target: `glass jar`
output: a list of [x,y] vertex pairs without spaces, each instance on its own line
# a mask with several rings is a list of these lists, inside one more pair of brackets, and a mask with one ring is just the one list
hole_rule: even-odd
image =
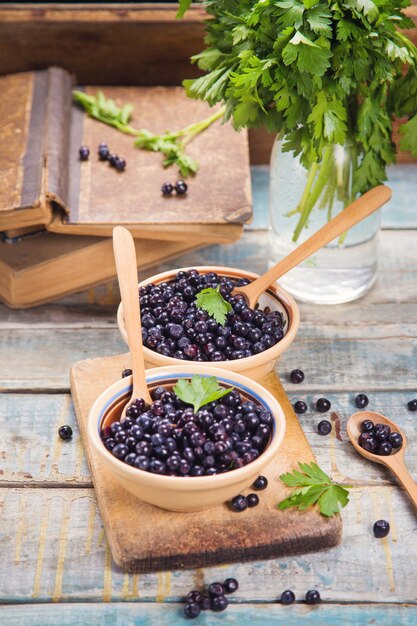
[[[325,147],[321,163],[314,163],[308,171],[292,153],[282,151],[282,142],[277,138],[272,151],[270,166],[270,228],[269,259],[270,267],[278,262],[356,199],[352,192],[352,172],[356,162],[355,146],[343,146],[337,145]],[[377,211],[282,277],[278,282],[298,300],[322,304],[333,304],[347,302],[358,298],[368,291],[376,280],[377,272],[378,236],[380,228],[380,211]]]

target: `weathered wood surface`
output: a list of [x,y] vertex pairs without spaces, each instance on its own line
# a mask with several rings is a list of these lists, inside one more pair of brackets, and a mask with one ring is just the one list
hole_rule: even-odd
[[[1,541],[0,602],[96,601],[151,600],[179,600],[191,589],[234,575],[240,582],[240,589],[233,595],[237,602],[275,601],[283,590],[291,588],[300,599],[309,588],[318,588],[324,601],[339,602],[404,602],[413,603],[417,601],[413,564],[410,558],[415,539],[416,517],[415,510],[401,491],[392,486],[356,487],[351,492],[351,503],[343,510],[344,536],[341,545],[326,552],[261,561],[225,565],[200,569],[134,575],[122,573],[112,562],[110,550],[106,541],[93,490],[76,488],[56,489],[30,488],[0,488],[2,537]],[[371,531],[374,520],[388,518],[392,527],[390,535],[383,540],[374,539]]]
[[[207,612],[198,623],[249,624],[298,626],[301,622],[332,626],[374,624],[381,626],[411,626],[417,623],[414,554],[417,516],[403,491],[382,467],[370,464],[354,453],[343,432],[347,417],[356,410],[352,401],[357,392],[368,392],[371,408],[385,413],[403,426],[411,446],[406,456],[412,475],[417,478],[416,437],[416,414],[407,411],[406,402],[416,396],[417,294],[417,230],[386,230],[382,232],[379,281],[372,291],[358,302],[332,307],[301,306],[302,322],[297,339],[277,368],[291,400],[304,399],[309,404],[324,394],[341,420],[341,442],[334,434],[324,438],[315,433],[320,416],[311,409],[299,419],[320,465],[337,480],[354,485],[349,506],[343,511],[344,533],[343,544],[327,553],[238,565],[142,575],[124,575],[114,566],[105,538],[68,391],[68,368],[79,359],[125,351],[114,320],[119,296],[114,282],[33,310],[12,311],[0,306],[0,385],[3,391],[0,406],[0,481],[0,601],[1,621],[12,626],[71,624],[182,624],[180,605],[175,604],[185,593],[196,586],[235,574],[241,586],[233,601],[237,603],[220,616]],[[266,266],[266,231],[257,230],[246,233],[240,242],[231,246],[217,246],[183,256],[179,261],[182,266],[215,262],[262,271]],[[309,588],[319,588],[324,601],[320,607],[309,608],[302,604],[283,608],[275,602],[285,588],[293,588],[300,601]],[[413,207],[415,182],[405,180],[405,201],[394,213],[389,228],[413,228],[415,217],[406,207]],[[383,541],[372,538],[372,523],[381,517],[391,521],[391,534]],[[65,421],[75,428],[72,442],[58,441],[56,428]],[[302,367],[306,373],[306,381],[297,387],[285,378],[293,367]],[[169,263],[154,269],[152,274],[173,266]],[[255,185],[255,198],[265,192]],[[255,200],[255,215],[259,214],[260,200]]]
[[[197,623],[206,625],[245,626],[270,626],[274,624],[289,626],[298,626],[302,623],[312,626],[322,626],[326,624],[333,626],[358,626],[375,624],[381,626],[414,626],[417,620],[416,607],[392,605],[329,605],[318,607],[309,607],[305,605],[281,606],[277,604],[245,604],[230,606],[221,616],[208,612],[200,616]],[[48,605],[8,606],[3,609],[2,616],[9,626],[56,626],[58,617],[63,623],[73,626],[84,624],[95,626],[102,624],[110,624],[114,626],[152,626],[158,623],[167,626],[176,626],[185,622],[182,617],[183,604],[166,604],[160,605],[126,602],[118,605],[80,604]]]

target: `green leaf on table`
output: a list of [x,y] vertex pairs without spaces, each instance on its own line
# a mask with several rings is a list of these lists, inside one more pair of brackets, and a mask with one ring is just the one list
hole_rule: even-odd
[[179,379],[173,389],[174,393],[184,402],[193,406],[194,414],[203,406],[223,397],[232,391],[233,387],[226,389],[220,386],[216,377],[203,377],[195,375],[190,381],[183,378]]
[[340,512],[340,508],[346,506],[349,501],[348,494],[348,486],[342,486],[332,481],[330,477],[324,472],[320,468],[317,464],[313,462],[309,464],[299,462],[300,471],[296,470],[281,475],[280,478],[285,485],[293,488],[292,494],[277,505],[281,511],[291,507],[296,507],[300,510],[304,510],[316,504],[317,504],[321,514],[328,517]]
[[195,301],[197,308],[203,309],[221,325],[224,326],[226,322],[226,315],[234,310],[231,304],[224,299],[220,292],[220,284],[216,289],[212,288],[208,288],[204,289],[197,294]]

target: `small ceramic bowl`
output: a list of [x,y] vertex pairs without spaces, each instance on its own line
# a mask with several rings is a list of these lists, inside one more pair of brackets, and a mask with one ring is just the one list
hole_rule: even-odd
[[[279,310],[283,315],[285,322],[285,335],[277,344],[262,352],[252,356],[240,359],[217,362],[204,362],[209,367],[220,367],[229,371],[237,372],[254,379],[259,380],[274,369],[276,363],[279,358],[291,344],[295,337],[298,329],[300,319],[298,306],[292,297],[275,282],[267,291],[263,293],[259,301],[261,309],[269,305],[271,310]],[[145,363],[148,368],[177,365],[184,365],[186,361],[162,355],[144,346]],[[254,273],[234,268],[211,266],[194,267],[201,273],[215,272],[221,276],[227,276],[233,278],[246,278],[252,281],[259,276]],[[155,275],[139,283],[139,287],[144,286],[150,283],[157,284],[172,281],[178,271],[186,271],[192,268],[181,268]],[[117,317],[118,327],[125,342],[127,343],[127,334],[125,328],[122,303],[118,307]]]
[[121,379],[109,387],[97,398],[90,411],[88,419],[88,435],[103,465],[113,476],[123,488],[144,501],[165,509],[182,512],[203,510],[225,502],[249,487],[276,455],[284,437],[286,424],[284,413],[280,405],[270,392],[254,381],[236,373],[200,364],[182,362],[181,366],[159,368],[148,370],[146,376],[150,390],[158,386],[173,387],[179,378],[190,378],[194,375],[206,376],[216,376],[220,384],[226,387],[234,387],[246,398],[261,404],[272,414],[274,419],[273,432],[268,446],[257,459],[241,468],[213,476],[191,477],[182,477],[158,475],[132,467],[117,459],[106,449],[100,437],[100,429],[119,419],[123,408],[130,396],[132,388],[131,376]]

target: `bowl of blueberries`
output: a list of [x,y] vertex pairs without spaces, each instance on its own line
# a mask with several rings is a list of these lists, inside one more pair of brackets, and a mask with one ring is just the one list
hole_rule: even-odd
[[106,389],[93,404],[88,417],[88,435],[101,462],[123,488],[144,501],[168,510],[182,512],[203,510],[228,501],[250,486],[276,456],[285,434],[285,417],[282,408],[273,395],[255,381],[232,371],[211,367],[204,363],[183,363],[179,365],[147,370],[145,375],[153,402],[147,406],[141,398],[135,399],[122,420],[123,410],[132,392],[131,376],[122,378]]
[[[242,295],[232,295],[233,287],[244,286],[258,277],[255,273],[227,267],[199,267],[187,268],[161,273],[139,283],[139,295],[141,310],[142,337],[147,368],[184,364],[184,361],[203,362],[209,367],[220,367],[258,380],[274,369],[277,360],[293,341],[299,327],[299,309],[293,298],[275,283],[262,294],[254,309],[250,308]],[[122,303],[117,312],[118,325],[123,339],[127,342]]]

